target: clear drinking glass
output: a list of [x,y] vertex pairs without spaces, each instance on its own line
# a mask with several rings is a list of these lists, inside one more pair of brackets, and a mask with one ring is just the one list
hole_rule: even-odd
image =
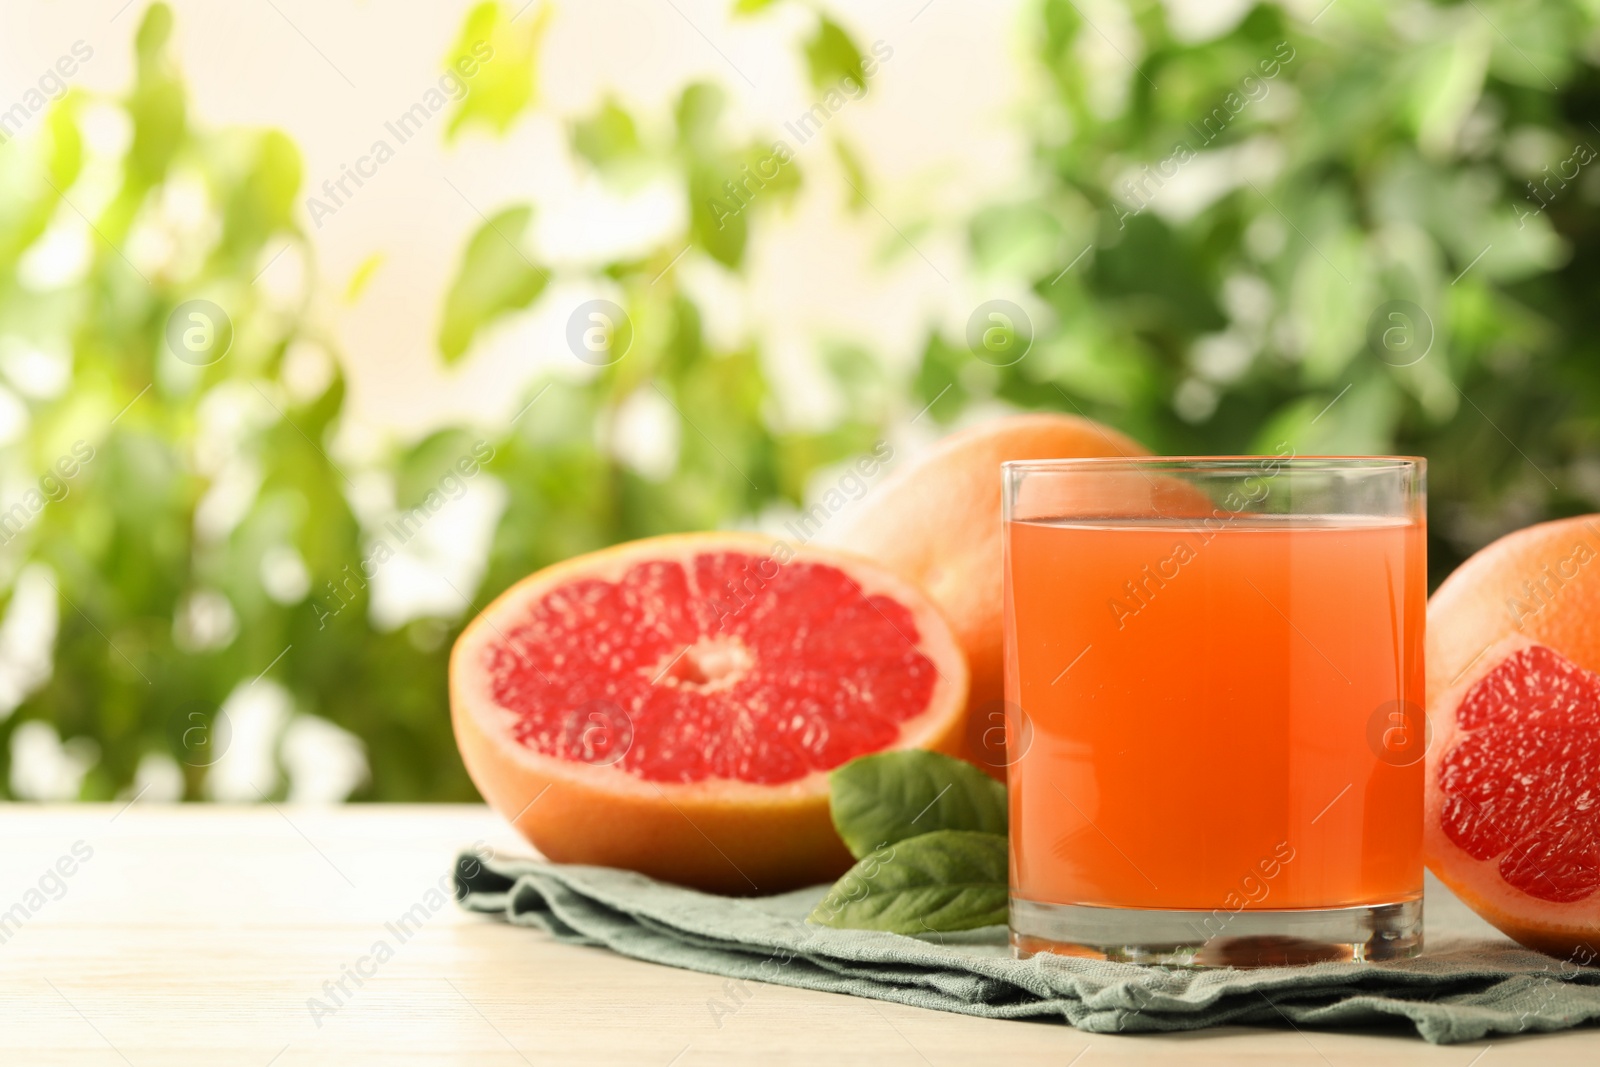
[[1004,465],[1006,687],[1011,821],[1011,937],[1017,955],[1048,951],[1134,962],[1204,966],[1398,958],[1419,953],[1422,944],[1423,646],[1426,595],[1425,462],[1419,458],[1275,457],[1125,458],[1012,462]]

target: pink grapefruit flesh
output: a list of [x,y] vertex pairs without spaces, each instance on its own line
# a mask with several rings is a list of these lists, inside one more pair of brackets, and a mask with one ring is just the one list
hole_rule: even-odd
[[1472,686],[1456,711],[1458,738],[1441,760],[1438,784],[1444,796],[1440,825],[1451,841],[1477,861],[1494,860],[1499,876],[1508,886],[1538,900],[1565,904],[1590,898],[1600,886],[1600,678],[1542,645],[1531,645],[1508,656]]
[[1600,963],[1600,673],[1600,517],[1585,516],[1531,526],[1502,538],[1471,557],[1430,598],[1427,635],[1428,713],[1433,736],[1427,751],[1425,847],[1428,866],[1480,915],[1523,944],[1580,966]]
[[874,563],[842,553],[808,547],[797,551],[751,534],[694,534],[637,541],[546,568],[510,589],[466,630],[451,657],[452,706],[457,735],[469,771],[487,799],[552,860],[625,867],[687,884],[735,892],[764,892],[831,878],[850,862],[828,819],[826,772],[856,756],[895,747],[956,748],[967,687],[964,660],[946,621],[918,589]]

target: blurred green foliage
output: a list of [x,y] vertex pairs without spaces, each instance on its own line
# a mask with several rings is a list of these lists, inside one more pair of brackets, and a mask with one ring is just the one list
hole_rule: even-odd
[[[327,456],[345,392],[336,364],[325,386],[298,387],[288,361],[330,348],[306,308],[264,298],[257,280],[286,246],[304,263],[303,294],[318,284],[294,205],[302,180],[297,149],[279,133],[197,127],[168,47],[173,17],[158,3],[143,16],[133,89],[116,101],[73,91],[40,120],[42,135],[0,146],[0,300],[7,343],[70,354],[70,388],[24,395],[28,429],[2,456],[7,493],[34,483],[83,440],[95,454],[0,552],[8,599],[26,567],[43,563],[60,597],[54,671],[0,726],[0,761],[18,724],[37,718],[100,749],[82,796],[125,795],[145,753],[176,756],[190,797],[204,796],[205,761],[185,759],[194,708],[209,714],[263,672],[304,712],[327,718],[362,739],[372,771],[358,798],[432,800],[472,797],[449,733],[444,663],[462,619],[534,568],[627,538],[741,522],[801,495],[815,472],[860,452],[918,410],[945,427],[994,404],[1088,413],[1166,452],[1421,453],[1432,461],[1432,562],[1436,578],[1494,535],[1542,518],[1595,509],[1600,499],[1600,366],[1589,329],[1600,168],[1573,158],[1599,141],[1592,10],[1567,2],[1390,5],[1341,0],[1313,24],[1266,4],[1200,41],[1178,31],[1162,3],[1133,0],[1114,47],[1071,0],[1042,0],[1027,16],[1037,89],[1024,120],[1035,154],[1027,193],[976,211],[964,224],[980,286],[1026,304],[1033,338],[1025,356],[1002,367],[935,329],[908,377],[893,380],[872,353],[843,345],[822,360],[842,400],[836,422],[820,431],[785,424],[762,350],[714,344],[677,272],[688,247],[738,273],[752,235],[806,178],[798,160],[771,170],[772,138],[732,134],[720,88],[684,86],[667,130],[642,122],[613,100],[566,125],[574,155],[620,188],[666,173],[682,188],[685,226],[646,253],[601,268],[632,325],[626,357],[597,368],[569,365],[534,382],[511,426],[444,428],[382,464],[401,508],[420,504],[482,436],[495,451],[486,468],[507,490],[484,577],[455,613],[385,631],[373,624],[362,564],[381,535],[356,517],[354,477]],[[496,204],[466,244],[441,307],[440,358],[461,360],[486,326],[541,299],[555,278],[529,243],[537,203]],[[535,107],[543,8],[521,21],[493,0],[473,8],[446,63],[485,39],[496,49],[448,126],[504,133]],[[640,395],[661,398],[678,418],[677,462],[657,478],[618,460],[610,437],[623,405]],[[227,310],[234,330],[227,357],[200,367],[173,357],[166,336],[175,308],[200,298]],[[813,11],[802,58],[818,89],[860,73],[863,53],[844,27]],[[91,243],[82,277],[41,294],[23,282],[29,249],[62,227]],[[132,131],[116,174],[87,173],[86,115],[110,106]],[[866,177],[856,152],[830,127],[834,153],[807,156],[806,166],[841,165],[862,206]],[[176,226],[172,203],[201,198],[213,228]],[[748,204],[728,188],[752,171],[764,180]],[[759,20],[784,3],[738,0],[739,15]],[[299,583],[266,579],[287,558],[299,562]],[[953,221],[899,219],[909,235]],[[217,498],[224,482],[249,487],[235,500]]]
[[1592,510],[1600,503],[1600,364],[1590,329],[1600,172],[1593,164],[1600,142],[1595,9],[1579,3],[1384,4],[1340,0],[1311,23],[1272,4],[1251,7],[1234,27],[1200,42],[1181,40],[1160,2],[1129,2],[1136,47],[1113,51],[1071,0],[1044,0],[1034,21],[1040,69],[1049,86],[1032,121],[1039,187],[1025,198],[991,207],[971,220],[971,250],[992,277],[1024,279],[1041,306],[1029,355],[1001,369],[972,361],[962,338],[932,337],[914,387],[926,403],[954,383],[932,413],[948,422],[971,400],[994,395],[1022,408],[1057,408],[1101,417],[1165,454],[1271,453],[1285,442],[1302,454],[1416,453],[1430,458],[1430,565],[1435,583],[1489,539],[1539,519]]

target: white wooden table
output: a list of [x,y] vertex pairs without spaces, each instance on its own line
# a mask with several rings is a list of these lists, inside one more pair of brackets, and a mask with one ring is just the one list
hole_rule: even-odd
[[[561,946],[540,933],[461,913],[449,899],[402,942],[387,925],[429,898],[457,849],[482,838],[504,854],[528,851],[497,816],[478,806],[244,807],[0,806],[0,1065],[129,1065],[133,1067],[460,1064],[484,1065],[563,1064],[693,1067],[706,1064],[901,1064],[923,1067],[963,1064],[1248,1064],[1335,1067],[1356,1063],[1493,1067],[1515,1063],[1594,1065],[1600,1058],[1600,1029],[1440,1048],[1391,1032],[1358,1033],[1243,1027],[1164,1036],[1085,1035],[1063,1025],[984,1020],[777,986],[755,985],[733,1014],[719,1018],[711,1002],[730,1000],[721,978],[631,961],[597,949]],[[380,939],[392,947],[392,959],[371,957]],[[333,1009],[314,1019],[311,997]],[[360,962],[361,985],[345,975]]]

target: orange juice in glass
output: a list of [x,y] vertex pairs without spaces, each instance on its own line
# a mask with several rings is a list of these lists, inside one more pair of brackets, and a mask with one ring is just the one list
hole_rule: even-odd
[[1020,955],[1051,951],[1126,961],[1197,966],[1392,959],[1420,952],[1422,927],[1423,645],[1426,594],[1424,461],[1406,458],[1156,458],[1031,461],[1005,464],[1005,607],[1013,948]]

